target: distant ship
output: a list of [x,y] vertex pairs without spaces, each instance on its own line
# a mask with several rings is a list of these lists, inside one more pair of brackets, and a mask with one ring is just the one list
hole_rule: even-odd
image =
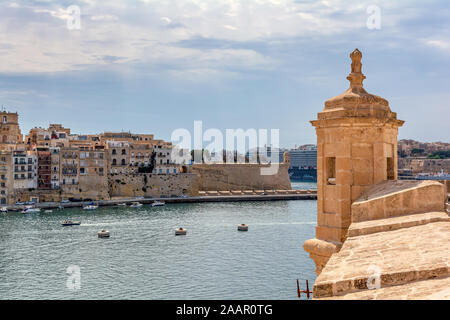
[[288,170],[291,181],[292,180],[306,181],[317,182],[317,169],[314,167],[308,168],[304,168],[292,167]]

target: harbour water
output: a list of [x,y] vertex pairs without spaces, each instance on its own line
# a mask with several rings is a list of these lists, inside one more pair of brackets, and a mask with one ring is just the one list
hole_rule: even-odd
[[[302,247],[303,241],[313,237],[316,223],[316,201],[310,200],[295,201],[239,202],[187,204],[168,204],[162,207],[144,206],[140,208],[102,207],[94,211],[85,211],[78,209],[55,210],[51,213],[38,213],[25,215],[15,212],[0,214],[0,299],[296,299],[296,279],[309,279],[311,284],[315,279],[314,264]],[[80,268],[80,289],[71,289],[66,285],[69,275],[66,269],[72,265]],[[81,220],[81,226],[62,227],[60,222],[67,219]],[[99,239],[96,232],[104,228],[111,231],[111,239]],[[187,229],[187,236],[175,236],[174,231],[179,226]],[[238,232],[236,226],[241,223],[249,224],[249,232]],[[293,188],[303,188],[298,184],[293,184]]]

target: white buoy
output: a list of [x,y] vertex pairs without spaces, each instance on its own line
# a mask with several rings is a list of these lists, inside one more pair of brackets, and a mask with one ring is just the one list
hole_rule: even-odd
[[110,232],[107,230],[104,229],[98,232],[98,237],[101,238],[106,238],[110,237]]
[[248,231],[248,225],[246,224],[239,224],[237,230],[240,231]]
[[187,231],[187,230],[180,227],[181,228],[176,229],[175,231],[175,235],[186,235]]

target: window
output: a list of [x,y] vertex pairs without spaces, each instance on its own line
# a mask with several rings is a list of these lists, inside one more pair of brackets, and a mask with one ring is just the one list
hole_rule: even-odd
[[122,149],[122,155],[125,155],[126,153],[126,149]]
[[112,160],[112,165],[116,165],[117,164],[117,160],[115,159]]
[[177,169],[173,169],[173,173],[177,173]]
[[336,158],[334,157],[327,157],[326,160],[326,172],[327,184],[330,185],[335,185],[336,183]]
[[126,165],[126,163],[125,159],[122,159],[121,161],[121,165]]
[[395,178],[395,176],[394,161],[392,157],[388,157],[387,160],[387,180],[394,180]]

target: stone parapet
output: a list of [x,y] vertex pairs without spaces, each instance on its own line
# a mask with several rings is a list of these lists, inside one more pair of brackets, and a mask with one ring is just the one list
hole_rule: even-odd
[[[313,291],[314,298],[341,296],[349,293],[362,291],[374,288],[373,292],[386,287],[405,285],[412,282],[438,278],[444,278],[450,276],[450,266],[449,262],[450,252],[450,222],[434,222],[422,225],[386,232],[380,232],[348,238],[343,245],[340,251],[332,256],[316,280]],[[379,287],[371,280],[379,278]]]
[[384,181],[373,186],[360,196],[352,205],[352,222],[358,222],[377,219],[381,219],[415,213],[420,213],[434,211],[444,211],[444,206],[446,194],[444,186],[440,183],[436,181]]

